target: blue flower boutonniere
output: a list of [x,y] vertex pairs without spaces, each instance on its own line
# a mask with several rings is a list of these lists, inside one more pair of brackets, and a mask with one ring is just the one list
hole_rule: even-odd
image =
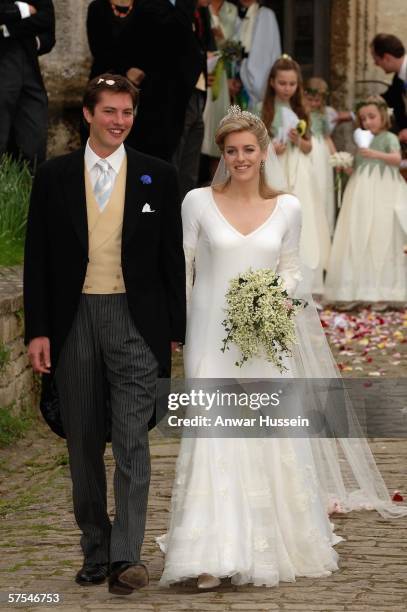
[[152,184],[152,179],[150,175],[145,174],[140,177],[141,182],[145,185],[149,185]]

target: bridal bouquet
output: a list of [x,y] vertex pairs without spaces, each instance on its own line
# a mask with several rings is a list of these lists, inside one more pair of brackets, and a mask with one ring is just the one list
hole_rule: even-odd
[[344,170],[353,167],[354,159],[353,155],[345,151],[337,152],[331,155],[329,160],[331,166],[337,170],[336,179],[336,188],[338,196],[337,198],[338,208],[340,208],[342,203],[343,185],[343,176]]
[[223,340],[222,352],[229,350],[231,342],[235,344],[241,352],[241,359],[234,364],[240,368],[249,358],[266,356],[267,360],[279,368],[281,373],[286,369],[283,363],[283,356],[291,356],[291,348],[295,342],[295,315],[308,304],[303,300],[289,298],[282,279],[270,269],[263,269],[254,271],[250,269],[245,273],[240,275],[230,281],[228,291],[226,295],[226,317],[222,324],[228,334]]

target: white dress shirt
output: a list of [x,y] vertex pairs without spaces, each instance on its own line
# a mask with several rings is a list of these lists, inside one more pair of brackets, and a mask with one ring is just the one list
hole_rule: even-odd
[[405,84],[407,81],[407,53],[404,57],[404,59],[399,72],[398,71],[398,76]]
[[[92,188],[94,189],[97,180],[101,172],[101,171],[97,164],[101,158],[92,150],[88,140],[85,150],[85,165],[90,177]],[[121,166],[126,155],[125,148],[122,143],[117,150],[105,159],[109,164],[110,168],[109,172],[111,177],[113,188],[117,177],[120,171]]]

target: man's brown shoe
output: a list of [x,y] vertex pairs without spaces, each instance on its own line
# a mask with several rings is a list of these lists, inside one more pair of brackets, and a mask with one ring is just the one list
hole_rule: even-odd
[[122,595],[129,595],[134,591],[147,586],[149,582],[149,577],[147,569],[143,564],[124,563],[111,570],[109,581],[109,592],[113,594]]

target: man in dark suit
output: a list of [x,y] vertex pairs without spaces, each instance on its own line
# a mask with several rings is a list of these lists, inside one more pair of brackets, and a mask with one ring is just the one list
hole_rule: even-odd
[[196,0],[189,5],[189,30],[188,34],[191,48],[195,48],[197,60],[192,71],[190,65],[184,66],[184,72],[188,74],[189,82],[189,97],[185,113],[181,137],[173,159],[179,173],[181,194],[183,198],[189,190],[197,187],[199,172],[201,150],[204,136],[204,129],[203,114],[206,102],[208,82],[207,65],[207,51],[214,51],[216,47],[210,25],[209,0]]
[[16,3],[9,0],[0,0],[0,155],[7,151],[11,136],[18,151],[32,166],[45,160],[47,136],[47,96],[40,71],[38,56],[49,52],[55,44],[55,18],[52,0],[33,0],[29,3],[23,2]]
[[[55,377],[70,459],[75,517],[82,532],[83,565],[75,580],[82,585],[103,582],[110,570],[109,589],[112,593],[127,594],[149,583],[147,569],[140,562],[140,551],[144,535],[150,472],[148,425],[154,413],[157,374],[170,375],[171,343],[183,342],[185,330],[185,276],[179,196],[175,169],[165,162],[145,155],[122,145],[132,126],[138,92],[126,78],[119,75],[104,74],[89,83],[84,99],[84,115],[90,127],[90,137],[85,149],[49,161],[40,167],[34,181],[27,226],[24,279],[26,335],[30,360],[35,371]],[[116,464],[114,483],[116,514],[111,526],[106,506],[106,482],[103,458],[107,434],[106,397],[110,400],[112,446]]]
[[[144,77],[140,84],[140,104],[133,128],[128,140],[129,144],[147,153],[157,155],[164,159],[171,161],[180,141],[184,126],[187,108],[196,83],[206,61],[206,56],[193,31],[193,23],[196,0],[140,0],[135,6],[139,13],[139,21],[142,32],[143,45],[132,43],[126,55],[130,66],[136,66],[143,69]],[[130,71],[127,75],[132,78]]]
[[383,69],[386,74],[394,73],[393,82],[383,96],[389,107],[393,108],[396,127],[401,144],[407,145],[407,57],[404,46],[400,40],[395,35],[380,33],[375,36],[371,43],[371,51],[373,59],[376,65]]

